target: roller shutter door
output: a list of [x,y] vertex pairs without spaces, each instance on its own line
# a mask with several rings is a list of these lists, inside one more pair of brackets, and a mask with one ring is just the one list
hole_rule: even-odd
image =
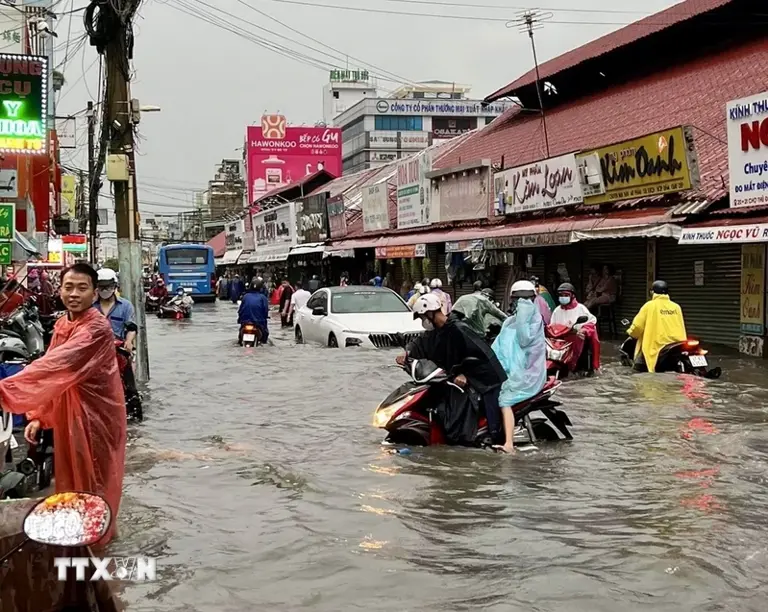
[[[657,264],[659,273],[658,278],[666,281],[669,285],[670,297],[682,307],[688,334],[707,342],[738,348],[740,331],[741,249],[741,245],[678,245],[675,241],[666,239],[658,242]],[[703,261],[703,286],[695,286],[695,264]]]
[[646,271],[647,265],[647,238],[629,238],[625,239],[583,241],[582,271],[582,281],[578,288],[583,296],[588,278],[590,265],[595,264],[601,265],[609,264],[613,265],[621,279],[621,294],[617,304],[616,313],[616,321],[619,326],[622,319],[632,320],[644,303],[648,300]]
[[509,306],[508,298],[513,276],[513,266],[506,264],[495,266],[495,274],[496,282],[494,290],[494,294],[496,301],[500,302],[503,310],[507,310]]

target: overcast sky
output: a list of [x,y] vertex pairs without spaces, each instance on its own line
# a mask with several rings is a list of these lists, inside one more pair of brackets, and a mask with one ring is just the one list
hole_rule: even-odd
[[[350,69],[362,68],[381,76],[380,90],[394,89],[397,80],[418,81],[435,79],[472,85],[472,97],[481,99],[533,67],[529,38],[504,24],[529,7],[521,0],[280,0],[145,0],[136,22],[135,77],[132,94],[146,104],[162,106],[162,113],[144,114],[140,128],[143,138],[137,163],[141,210],[171,214],[191,207],[193,189],[204,189],[220,159],[240,156],[247,124],[257,122],[264,112],[283,112],[291,124],[313,123],[322,119],[322,89],[331,67],[345,67],[348,54]],[[547,0],[539,9],[553,14],[535,34],[539,60],[544,61],[645,16],[676,4],[676,0],[613,0]],[[87,44],[72,54],[83,33],[82,12],[59,18],[56,63],[61,65],[69,37],[69,59],[62,69],[68,82],[61,94],[56,114],[76,113],[98,95],[98,61],[95,49]],[[85,5],[85,0],[58,0],[54,9],[62,13]],[[64,153],[64,159],[85,168],[85,150]],[[85,143],[85,120],[79,122],[80,142]],[[217,27],[204,14],[215,15],[221,25],[233,32]],[[278,44],[281,53],[263,47]],[[457,14],[461,19],[438,17]]]

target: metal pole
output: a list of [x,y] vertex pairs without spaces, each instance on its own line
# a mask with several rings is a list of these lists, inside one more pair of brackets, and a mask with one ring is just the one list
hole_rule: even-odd
[[88,195],[89,199],[88,216],[89,241],[90,245],[90,261],[94,266],[97,262],[97,221],[98,191],[97,186],[99,178],[95,176],[95,168],[96,164],[95,157],[95,123],[94,103],[90,100],[87,105],[88,135]]
[[546,120],[546,114],[544,108],[542,95],[540,85],[540,76],[533,30],[534,16],[530,13],[526,13],[525,20],[528,30],[529,36],[531,41],[536,74],[536,88],[542,119],[545,143],[546,151],[546,157],[550,158],[550,152],[548,140],[548,134]]

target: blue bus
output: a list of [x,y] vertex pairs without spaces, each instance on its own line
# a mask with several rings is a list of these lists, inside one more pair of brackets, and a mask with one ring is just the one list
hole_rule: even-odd
[[184,287],[195,301],[214,301],[216,297],[215,289],[216,279],[215,272],[214,251],[212,247],[205,244],[183,243],[160,246],[158,253],[158,272],[166,284],[170,293],[177,290],[179,286]]

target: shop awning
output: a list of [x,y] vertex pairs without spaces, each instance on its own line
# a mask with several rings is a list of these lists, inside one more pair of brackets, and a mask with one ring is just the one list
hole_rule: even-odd
[[242,252],[242,249],[235,249],[226,251],[222,259],[222,265],[232,265],[236,263]]
[[345,258],[354,258],[355,254],[354,249],[344,249],[340,250],[336,249],[331,251],[326,251],[326,256]]
[[240,265],[247,264],[250,257],[254,253],[250,252],[243,251],[238,258],[236,262]]
[[387,235],[376,238],[364,238],[334,241],[332,246],[333,250],[353,248],[375,248],[437,243],[441,242],[452,243],[465,242],[488,238],[518,237],[529,246],[536,246],[540,240],[542,247],[551,242],[545,236],[556,234],[571,233],[565,242],[585,240],[587,235],[593,238],[602,238],[642,236],[658,236],[660,232],[673,232],[671,221],[671,209],[666,207],[654,209],[630,209],[622,211],[614,211],[608,214],[586,214],[568,217],[549,217],[521,222],[460,229],[446,229],[437,231]]
[[19,246],[30,255],[39,255],[40,253],[38,247],[19,231],[15,229],[14,234],[14,239],[17,245]]
[[[325,251],[325,243],[311,243],[303,244],[292,247],[289,253],[290,256],[294,256],[311,254],[316,253],[321,253]],[[338,248],[333,250],[339,250]]]
[[290,244],[277,244],[275,245],[264,245],[256,248],[255,252],[251,253],[248,259],[247,263],[252,264],[268,263],[283,262],[287,260],[290,250]]
[[214,262],[215,266],[219,266],[223,264],[223,257],[218,257],[214,259]]
[[668,223],[662,223],[660,224],[616,227],[596,228],[591,230],[571,232],[570,242],[576,242],[584,240],[624,238],[642,237],[651,238],[671,238],[678,239],[681,234],[681,226]]

